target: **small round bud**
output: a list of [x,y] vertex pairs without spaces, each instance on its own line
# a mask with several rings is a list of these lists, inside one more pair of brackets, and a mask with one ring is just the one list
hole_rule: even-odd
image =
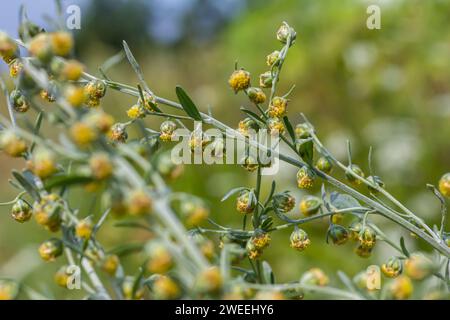
[[259,80],[260,87],[264,88],[268,88],[272,87],[273,79],[273,77],[271,71],[266,71],[260,75]]
[[435,269],[433,263],[429,258],[424,255],[420,253],[413,253],[405,262],[405,271],[408,276],[415,280],[421,280],[432,274]]
[[278,30],[276,34],[277,39],[281,42],[283,43],[287,43],[288,41],[289,38],[292,45],[295,42],[296,38],[296,33],[294,29],[290,27],[287,23],[283,23]]
[[257,250],[262,250],[268,246],[269,246],[270,242],[271,242],[271,238],[269,233],[260,231],[257,230],[253,236],[251,237],[249,241],[253,243],[253,244]]
[[253,157],[249,155],[247,157],[246,155],[242,161],[241,159],[242,167],[249,172],[253,172],[257,170],[259,166],[259,164],[254,157]]
[[46,241],[41,244],[38,250],[41,257],[44,261],[54,261],[57,257],[61,255],[63,251],[63,245],[62,241],[56,238],[53,238]]
[[255,202],[256,198],[254,196],[250,197],[250,191],[246,190],[245,190],[240,193],[240,194],[237,199],[236,204],[236,208],[238,212],[246,214],[251,213],[254,211],[256,203]]
[[245,250],[249,259],[254,260],[258,259],[261,256],[262,252],[262,251],[257,248],[253,242],[249,240],[246,245],[245,248]]
[[346,243],[349,237],[349,234],[346,228],[340,225],[335,224],[331,224],[327,232],[327,243],[330,238],[332,240],[333,244],[338,245],[340,245]]
[[81,147],[85,147],[89,145],[97,139],[98,137],[96,130],[87,124],[83,122],[75,122],[70,129],[70,134],[73,140],[77,145]]
[[86,96],[85,91],[82,87],[78,87],[73,85],[67,85],[64,90],[64,97],[67,101],[70,104],[74,107],[79,107],[84,104],[86,100]]
[[385,276],[390,278],[394,278],[398,276],[402,273],[403,266],[401,260],[395,257],[391,257],[386,263],[382,264],[381,269],[381,270]]
[[307,195],[301,199],[299,206],[300,210],[301,213],[307,217],[311,216],[315,214],[319,211],[321,204],[322,206],[322,200],[317,197],[311,195]]
[[398,277],[389,285],[388,290],[389,295],[394,299],[399,300],[404,300],[409,298],[412,294],[414,289],[413,286],[411,279],[408,277],[403,275]]
[[97,152],[90,158],[89,163],[90,169],[93,177],[97,180],[101,180],[108,179],[113,173],[113,166],[108,155],[108,154],[101,152]]
[[113,142],[124,143],[125,143],[128,138],[128,136],[125,125],[121,123],[117,123],[112,126],[110,131],[109,132],[109,137]]
[[142,190],[135,190],[130,193],[130,194],[127,201],[128,205],[128,210],[131,215],[140,216],[146,215],[151,213],[153,204],[151,198]]
[[238,126],[238,130],[242,135],[246,136],[246,137],[255,135],[259,129],[259,126],[256,121],[250,118],[244,118],[246,119],[240,121]]
[[141,100],[143,99],[139,97],[137,103],[142,108],[147,111],[154,112],[158,111],[157,110],[157,104],[156,97],[146,91],[143,92],[144,101]]
[[223,280],[218,267],[214,266],[204,270],[200,272],[196,280],[196,284],[195,286],[198,292],[203,293],[209,293],[211,294],[216,293],[221,290],[223,284]]
[[268,66],[272,66],[273,65],[279,61],[280,53],[278,50],[276,50],[274,51],[268,55],[267,55],[266,59],[266,63]]
[[209,210],[204,202],[200,200],[196,199],[189,199],[181,203],[181,207],[180,209],[182,214],[185,218],[186,223],[188,227],[194,227],[198,226],[207,220],[209,216]]
[[295,198],[287,192],[280,193],[273,196],[273,203],[274,207],[276,207],[279,212],[284,213],[290,212],[295,206]]
[[51,34],[51,41],[52,49],[54,54],[60,56],[67,56],[71,51],[73,47],[73,39],[71,34],[67,32],[63,31],[59,31]]
[[450,173],[447,173],[443,175],[439,181],[439,190],[443,196],[450,198]]
[[256,87],[251,87],[247,90],[247,94],[250,100],[251,101],[256,104],[261,104],[265,102],[266,100],[266,96],[265,94],[260,88]]
[[285,130],[285,128],[283,122],[278,118],[269,118],[267,122],[267,125],[270,131],[270,133],[272,136],[281,135]]
[[268,109],[268,113],[270,117],[275,117],[282,118],[286,113],[287,106],[288,102],[288,100],[282,97],[277,96],[273,98],[271,103]]
[[310,244],[310,240],[307,233],[302,229],[297,229],[297,228],[291,233],[290,238],[290,246],[295,249],[299,251],[302,251],[306,249]]
[[357,185],[361,184],[361,180],[355,177],[353,174],[355,174],[360,177],[363,178],[365,177],[364,173],[361,168],[357,165],[355,164],[353,164],[347,168],[345,175],[348,181],[356,185]]
[[30,106],[28,99],[24,96],[20,90],[12,90],[10,94],[10,100],[11,104],[16,112],[23,113],[24,113],[29,110]]
[[355,249],[355,253],[360,257],[362,258],[366,258],[370,257],[370,256],[372,252],[372,248],[363,246],[362,245],[358,245]]
[[102,133],[108,133],[111,129],[112,126],[114,122],[114,118],[110,115],[100,110],[93,110],[95,111],[91,111],[85,116],[84,121],[85,123],[94,128]]
[[113,254],[105,256],[101,263],[101,269],[106,273],[111,276],[115,276],[120,263],[119,257],[117,255]]
[[254,260],[258,259],[261,255],[262,254],[262,250],[260,250],[255,246],[253,242],[249,240],[246,244],[246,252],[248,256],[249,259]]
[[162,300],[171,300],[179,298],[181,292],[180,288],[174,280],[167,276],[160,276],[153,282],[152,287],[155,299]]
[[315,173],[310,169],[305,166],[301,168],[300,168],[298,172],[297,173],[297,184],[300,189],[307,189],[313,187],[315,178]]
[[29,43],[28,50],[31,55],[39,59],[42,63],[49,63],[53,55],[53,52],[50,37],[48,33],[40,33],[33,37]]
[[34,204],[33,208],[33,212],[37,223],[43,226],[48,230],[52,232],[58,231],[61,225],[62,220],[59,208],[60,207],[59,196],[56,194],[50,194],[41,198],[40,202]]
[[323,172],[328,174],[332,172],[333,167],[332,163],[327,157],[321,156],[316,162],[316,163],[315,167],[319,170]]
[[25,141],[23,140],[19,137],[12,131],[9,130],[5,130],[0,132],[0,147],[4,152],[13,157],[19,157],[21,156],[26,152],[27,148]]
[[81,220],[76,224],[75,228],[75,232],[76,236],[82,239],[84,239],[86,240],[90,238],[92,234],[93,228],[94,227],[91,219],[89,218]]
[[242,69],[238,70],[235,70],[231,75],[228,81],[228,82],[230,86],[235,92],[236,93],[241,90],[247,89],[250,85],[250,73]]
[[306,139],[311,137],[310,130],[311,130],[309,126],[305,123],[301,123],[297,125],[295,129],[295,135],[297,139]]
[[135,119],[144,118],[146,115],[145,111],[140,105],[136,104],[127,110],[127,116],[131,119]]
[[28,164],[28,168],[37,176],[42,179],[44,179],[50,176],[57,171],[57,166],[54,153],[47,149],[39,148],[33,155]]
[[177,128],[177,126],[175,122],[169,120],[163,122],[160,127],[160,139],[163,141],[168,142],[172,141],[172,140],[174,136],[174,132]]
[[18,50],[18,46],[5,32],[1,31],[0,32],[0,54],[6,63],[9,63],[18,56],[19,51]]
[[10,75],[12,78],[16,78],[23,69],[23,64],[20,60],[16,58],[17,59],[12,60],[10,64],[9,65],[9,69]]
[[8,279],[0,279],[0,301],[3,300],[15,300],[18,295],[20,290],[20,286],[19,285],[16,281]]
[[16,202],[13,206],[11,211],[11,215],[14,220],[21,223],[28,221],[31,218],[32,214],[32,209],[30,205],[28,203],[21,199],[20,199],[16,201]]
[[60,73],[60,75],[63,80],[70,81],[76,81],[80,79],[83,73],[84,68],[83,64],[82,64],[76,60],[68,60],[64,65],[63,63]]
[[360,245],[366,248],[370,249],[374,247],[376,243],[377,234],[374,229],[368,226],[363,226],[359,234],[358,238]]
[[103,81],[99,80],[91,80],[86,84],[84,88],[85,92],[89,99],[93,99],[96,100],[100,99],[105,96],[106,90],[106,85]]
[[305,284],[321,286],[325,286],[329,283],[329,279],[327,276],[321,269],[317,268],[312,268],[303,274],[300,280],[300,283]]
[[166,273],[173,267],[174,263],[171,253],[169,251],[163,243],[156,241],[150,241],[146,247],[145,250],[148,256],[148,259],[146,264],[146,268],[149,273],[156,274],[162,274]]
[[54,276],[54,280],[57,285],[61,287],[66,288],[68,287],[68,282],[70,278],[68,278],[72,275],[67,272],[68,268],[68,266],[64,265],[65,266],[61,266],[55,274]]
[[368,186],[368,188],[371,192],[375,193],[379,192],[377,188],[384,188],[385,186],[384,182],[382,181],[380,177],[376,176],[370,176],[366,179],[372,184]]

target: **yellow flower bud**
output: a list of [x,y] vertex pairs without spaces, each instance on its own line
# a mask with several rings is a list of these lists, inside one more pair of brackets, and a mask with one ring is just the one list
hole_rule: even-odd
[[62,241],[56,238],[52,238],[44,242],[40,245],[39,250],[38,250],[41,257],[44,261],[54,261],[57,257],[61,255],[63,250],[63,245]]
[[250,73],[242,69],[238,70],[235,70],[231,75],[228,82],[230,86],[235,92],[236,93],[241,90],[247,89],[250,85]]
[[275,117],[282,118],[286,113],[287,106],[288,102],[288,100],[282,97],[274,97],[268,109],[268,113],[270,117]]
[[50,150],[40,148],[34,153],[32,157],[28,163],[28,167],[34,174],[42,179],[44,179],[50,176],[57,171],[57,165],[55,160],[55,156]]
[[447,173],[443,175],[439,181],[439,189],[443,196],[450,198],[450,173]]
[[277,50],[274,51],[268,55],[267,55],[266,59],[266,63],[269,67],[273,65],[274,63],[278,62],[279,56],[280,56],[280,52]]
[[73,47],[73,39],[71,34],[67,32],[63,31],[59,31],[51,34],[51,43],[53,51],[54,54],[60,56],[68,56],[71,51]]
[[92,222],[90,218],[89,218],[81,220],[77,223],[75,229],[75,233],[79,238],[84,239],[86,240],[90,238],[93,230],[93,226]]
[[17,59],[12,60],[10,64],[9,65],[10,76],[14,78],[18,76],[18,75],[23,69],[23,64],[20,60],[16,58]]
[[394,278],[401,274],[402,272],[403,266],[402,268],[402,263],[399,258],[393,257],[383,264],[382,263],[381,270],[385,276],[390,278]]
[[155,298],[159,300],[171,300],[176,299],[180,296],[181,292],[180,288],[174,280],[167,276],[159,276],[154,282],[152,287]]
[[298,172],[297,173],[297,184],[300,189],[307,189],[313,187],[315,178],[315,175],[313,171],[305,166],[301,168],[300,168]]
[[306,249],[310,244],[310,240],[307,234],[304,230],[300,229],[296,229],[291,233],[290,238],[290,246],[295,249],[299,251],[302,251]]
[[32,209],[30,205],[22,199],[18,199],[12,208],[11,215],[14,220],[21,223],[28,221],[31,218],[32,214]]
[[116,255],[112,254],[106,256],[101,263],[101,269],[109,275],[111,276],[115,276],[115,275],[120,263],[119,257]]
[[321,286],[325,286],[329,283],[329,279],[327,276],[321,269],[317,268],[312,268],[303,274],[300,280],[300,283],[305,284]]
[[128,210],[131,215],[140,216],[151,213],[152,209],[152,200],[144,191],[140,190],[134,190],[136,191],[132,191],[128,198]]
[[5,131],[0,131],[0,147],[4,152],[13,157],[19,157],[23,155],[26,151],[27,149],[26,142],[16,135],[13,131],[9,130],[3,130]]
[[79,80],[83,73],[84,65],[79,62],[75,60],[68,60],[63,66],[61,72],[61,77],[65,80],[71,81],[75,81]]
[[98,152],[93,155],[89,161],[89,164],[91,172],[94,178],[98,180],[103,180],[108,178],[112,175],[113,171],[113,166],[109,158],[108,154],[102,152]]
[[247,94],[250,100],[251,101],[256,104],[261,104],[265,102],[266,100],[266,96],[264,92],[259,88],[255,87],[251,87],[247,89]]
[[390,284],[389,288],[389,292],[394,299],[399,300],[404,300],[410,298],[414,290],[412,282],[409,277],[403,275],[398,277]]
[[255,207],[255,198],[251,199],[250,196],[250,192],[246,190],[245,190],[243,191],[242,191],[237,199],[236,204],[236,208],[238,212],[246,214],[251,213],[254,211]]
[[148,272],[158,274],[162,274],[166,273],[173,267],[174,263],[173,259],[171,254],[164,244],[156,241],[151,241],[146,247],[146,253],[148,254],[148,258],[146,268]]
[[223,284],[223,280],[218,267],[214,266],[206,269],[200,272],[196,280],[196,290],[202,293],[207,293],[211,294],[216,293],[221,289]]
[[75,143],[76,143],[81,147],[85,147],[89,145],[97,139],[97,132],[90,126],[85,123],[81,122],[77,122],[70,128],[70,132],[71,136]]
[[434,271],[434,267],[433,263],[429,258],[424,255],[420,253],[413,253],[405,262],[405,271],[408,276],[415,280],[421,280],[425,278],[430,275]]
[[0,301],[3,300],[13,300],[18,296],[20,288],[19,284],[16,281],[8,279],[0,279]]
[[146,114],[145,113],[144,109],[143,109],[137,104],[135,105],[134,105],[129,109],[127,111],[127,116],[131,119],[133,119],[144,118]]
[[351,171],[352,172],[363,179],[365,177],[364,173],[361,168],[357,165],[356,164],[352,164],[352,165],[348,167],[346,172],[345,174],[348,181],[356,185],[357,185],[361,184],[361,180],[352,175]]
[[85,91],[82,87],[78,87],[73,85],[67,85],[64,91],[64,96],[68,103],[72,105],[74,107],[79,107],[84,103],[85,103],[87,97],[86,96]]

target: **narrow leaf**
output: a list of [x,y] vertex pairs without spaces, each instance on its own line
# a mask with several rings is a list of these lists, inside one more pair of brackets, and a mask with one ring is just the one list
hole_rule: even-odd
[[40,200],[40,195],[38,190],[36,186],[31,182],[24,177],[21,173],[16,170],[12,170],[12,174],[17,181],[29,194],[31,196],[36,200]]
[[403,237],[401,237],[400,240],[400,244],[402,251],[403,252],[405,256],[409,258],[410,255],[407,249],[406,250],[405,242]]
[[293,128],[291,123],[290,122],[288,117],[286,116],[284,116],[283,119],[283,121],[288,132],[293,142],[295,143],[295,132]]
[[197,108],[191,99],[181,86],[176,86],[176,94],[180,102],[180,103],[187,114],[195,120],[200,121],[202,121],[202,118]]
[[221,202],[225,201],[226,200],[231,196],[232,196],[232,195],[244,190],[248,190],[248,188],[244,187],[236,187],[238,188],[234,188],[229,191],[225,195],[221,200]]

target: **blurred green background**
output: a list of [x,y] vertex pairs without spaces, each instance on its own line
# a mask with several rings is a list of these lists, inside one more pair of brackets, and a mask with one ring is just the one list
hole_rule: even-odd
[[[299,113],[303,112],[315,126],[326,146],[341,160],[346,160],[346,139],[351,140],[355,162],[367,171],[368,146],[373,146],[374,169],[394,195],[430,223],[440,223],[439,203],[425,187],[426,182],[436,184],[440,176],[449,170],[450,156],[450,13],[450,1],[302,1],[294,0],[272,1],[79,1],[82,8],[82,29],[74,31],[78,58],[95,74],[99,65],[121,49],[121,40],[127,40],[141,65],[151,89],[160,96],[176,100],[174,86],[179,83],[187,90],[203,112],[210,106],[214,116],[235,128],[242,117],[239,106],[251,107],[245,96],[233,94],[226,82],[236,62],[251,73],[253,84],[257,84],[259,74],[267,70],[265,55],[281,47],[274,34],[282,21],[287,21],[297,32],[297,42],[289,51],[278,88],[283,95],[295,83],[288,112],[294,125],[300,121]],[[352,244],[336,247],[325,243],[326,220],[305,225],[304,229],[311,235],[312,246],[300,254],[289,247],[289,230],[273,234],[272,246],[263,254],[275,270],[277,281],[297,280],[303,272],[314,265],[323,268],[337,285],[335,270],[343,270],[352,276],[371,264],[378,264],[395,252],[383,244],[377,246],[371,259],[362,259],[354,254]],[[63,261],[47,265],[40,263],[36,248],[48,235],[33,220],[21,226],[9,217],[10,206],[1,206],[0,211],[0,276],[18,276],[32,287],[48,294],[63,297],[79,297],[79,293],[63,291],[48,281]],[[211,206],[212,218],[222,224],[239,227],[242,219],[235,209],[233,199],[220,204],[221,197],[231,188],[244,185],[254,185],[256,177],[235,166],[192,166],[186,166],[184,175],[172,185],[174,190],[189,192],[207,200]],[[121,243],[132,243],[147,239],[149,235],[113,228],[110,223],[99,234],[107,249]],[[134,103],[134,99],[110,90],[101,105],[120,119],[126,119],[125,110]],[[1,202],[13,199],[15,195],[8,182],[11,168],[22,168],[23,164],[0,154],[1,169],[0,174]],[[72,192],[72,204],[81,208],[82,215],[92,214],[98,218],[101,213],[95,206],[98,197],[94,194],[81,198],[82,191]],[[299,201],[302,195],[296,188],[294,176],[296,169],[284,164],[276,178],[279,188],[291,190]],[[136,84],[138,79],[125,61],[107,73],[112,78],[123,83]],[[366,27],[367,7],[377,3],[381,9],[381,30],[370,30]],[[411,240],[408,233],[383,220],[377,220],[395,241],[405,235],[410,251],[420,244]],[[142,256],[132,255],[124,259],[130,274],[135,273]],[[263,178],[263,195],[268,192],[271,178]],[[148,125],[158,129],[160,119],[150,119]],[[1,112],[5,114],[5,104],[2,98]],[[29,16],[34,19],[37,15],[29,9]]]

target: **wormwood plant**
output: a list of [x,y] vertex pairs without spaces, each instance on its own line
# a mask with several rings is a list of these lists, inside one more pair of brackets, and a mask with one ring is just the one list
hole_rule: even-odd
[[[249,72],[236,66],[228,81],[233,92],[246,94],[253,108],[240,108],[245,117],[234,130],[211,115],[200,112],[186,92],[180,87],[176,87],[177,102],[160,97],[150,89],[138,64],[124,40],[124,53],[140,81],[137,86],[117,82],[107,76],[107,70],[120,61],[116,55],[100,67],[98,77],[87,72],[81,63],[73,59],[73,38],[63,29],[47,32],[24,17],[20,29],[20,40],[0,32],[0,54],[9,66],[15,89],[9,91],[2,81],[10,118],[1,117],[0,147],[8,156],[25,159],[25,167],[12,171],[11,185],[18,193],[14,200],[0,204],[11,207],[11,217],[22,224],[34,217],[38,225],[48,230],[50,236],[37,248],[43,260],[62,264],[55,276],[56,284],[69,288],[73,280],[70,265],[83,269],[81,288],[90,299],[177,299],[181,298],[294,299],[313,293],[333,298],[356,299],[407,299],[413,294],[413,286],[424,287],[416,298],[448,298],[450,241],[445,229],[446,207],[444,197],[450,197],[450,173],[444,174],[438,187],[428,186],[442,204],[441,226],[430,226],[388,192],[382,180],[373,170],[369,153],[369,176],[352,159],[349,144],[348,163],[341,163],[324,146],[311,123],[301,114],[302,121],[294,127],[287,116],[288,94],[278,93],[277,86],[289,48],[296,42],[296,31],[284,22],[275,34],[283,47],[267,56],[268,71],[260,75],[259,87],[251,86]],[[296,207],[296,199],[286,190],[280,190],[269,176],[261,176],[263,166],[258,157],[246,156],[241,166],[255,175],[256,185],[233,188],[222,199],[236,198],[236,208],[243,220],[242,229],[217,224],[205,201],[190,194],[171,191],[166,182],[180,177],[182,167],[173,163],[168,152],[160,151],[160,144],[170,145],[177,128],[193,127],[193,120],[218,129],[226,136],[262,150],[297,168],[297,184],[299,189],[308,189],[317,184],[322,185],[320,197],[312,194],[299,199],[299,209],[303,217],[294,220],[289,213]],[[289,241],[293,256],[308,248],[311,241],[301,225],[327,220],[329,228],[322,230],[329,245],[353,245],[357,256],[364,258],[370,256],[376,246],[391,246],[395,253],[388,261],[379,261],[383,277],[392,279],[379,290],[376,268],[369,272],[363,270],[352,279],[338,271],[339,282],[330,287],[328,277],[320,268],[314,268],[288,283],[278,283],[268,261],[262,261],[261,254],[270,248],[271,239],[282,229],[292,230]],[[105,248],[96,236],[106,219],[121,218],[114,227],[147,230],[150,240],[140,246]],[[100,102],[110,89],[136,97],[136,104],[126,111],[128,119],[117,123]],[[408,252],[403,238],[389,238],[374,222],[375,215],[387,219],[428,246],[433,252]],[[87,193],[96,192],[101,196],[103,211],[83,217],[75,201],[68,201],[69,190],[81,185]],[[283,144],[292,150],[292,156],[280,153],[250,138],[250,131],[265,129],[280,135]],[[22,292],[32,298],[43,296],[12,279],[1,279],[0,284],[0,299],[14,299]],[[189,144],[193,151],[212,145],[224,151],[220,141],[202,134],[192,134]],[[143,264],[136,270],[126,270],[121,263],[129,251],[139,252]],[[145,117],[159,117],[164,120],[159,130],[146,128]],[[129,141],[126,130],[131,126],[137,127],[141,138]],[[46,138],[41,132],[44,125],[53,127],[58,134]],[[261,194],[261,183],[272,184],[269,194]],[[334,177],[339,170],[345,174],[345,182]]]

